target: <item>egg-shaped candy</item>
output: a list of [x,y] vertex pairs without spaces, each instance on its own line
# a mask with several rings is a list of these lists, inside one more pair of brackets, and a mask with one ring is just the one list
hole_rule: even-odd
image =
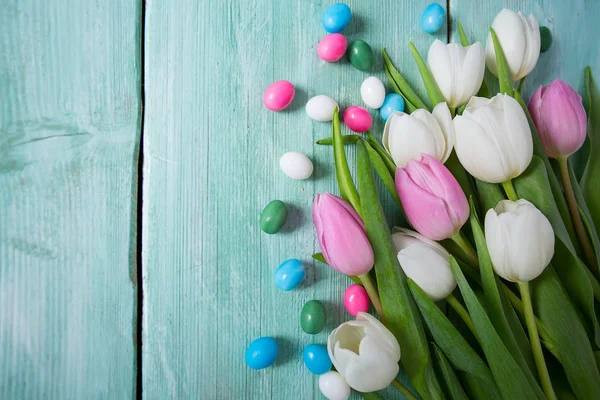
[[315,344],[310,344],[304,349],[303,356],[304,362],[309,371],[314,374],[319,375],[323,374],[331,370],[332,364],[328,354],[327,348],[321,345]]
[[320,301],[316,300],[311,300],[306,303],[302,309],[300,318],[301,322],[301,327],[304,332],[311,334],[315,334],[321,332],[325,325],[326,321],[326,314],[325,309],[323,305]]
[[425,9],[422,14],[422,26],[424,30],[428,33],[435,33],[441,28],[444,23],[446,17],[446,13],[444,9],[439,3],[433,3],[428,5]]
[[295,94],[295,89],[292,83],[286,80],[281,80],[276,82],[275,82],[268,86],[264,93],[263,100],[264,105],[270,110],[275,111],[281,111],[290,105],[294,98]]
[[312,175],[313,169],[313,165],[310,159],[305,155],[301,153],[297,152],[286,152],[280,159],[280,167],[283,172],[288,176],[293,179],[297,180],[301,180],[308,179]]
[[346,109],[343,114],[344,123],[348,126],[349,129],[355,132],[365,132],[371,128],[372,124],[372,118],[369,112],[365,108],[357,106],[351,106]]
[[287,217],[287,206],[282,201],[278,200],[273,200],[267,204],[261,213],[259,222],[261,228],[265,233],[270,234],[275,234],[282,228],[286,221]]
[[279,350],[277,342],[271,337],[262,337],[253,341],[248,347],[245,354],[245,360],[247,365],[251,368],[257,370],[265,368],[273,364],[276,360]]
[[289,259],[282,263],[277,269],[274,275],[274,281],[276,286],[280,289],[286,291],[294,289],[301,283],[305,276],[305,268],[302,262],[296,259]]
[[343,57],[347,49],[347,42],[346,38],[342,35],[338,33],[334,33],[325,36],[319,43],[317,49],[318,54],[321,59],[327,62],[335,62]]
[[381,107],[385,99],[385,89],[383,84],[380,79],[374,76],[369,76],[371,77],[366,78],[361,85],[360,91],[363,102],[369,107],[372,108],[377,109]]
[[323,15],[322,20],[323,26],[327,32],[332,33],[336,33],[340,32],[347,27],[351,20],[352,16],[351,9],[345,4],[341,3],[337,3],[328,7],[325,11]]
[[358,284],[351,284],[346,290],[344,296],[344,305],[346,309],[351,315],[356,317],[359,312],[368,312],[369,307],[370,303],[369,297],[364,287]]
[[547,52],[550,48],[552,44],[552,34],[548,27],[544,26],[539,26],[541,44],[540,47],[540,52],[543,53]]
[[333,114],[335,107],[339,107],[335,100],[329,96],[323,95],[319,95],[310,99],[305,106],[305,110],[308,116],[312,119],[318,121],[331,121],[333,117]]
[[322,394],[329,400],[346,400],[351,394],[351,389],[345,378],[342,375],[335,371],[329,371],[319,376],[319,388]]
[[351,64],[356,68],[361,71],[365,71],[370,70],[374,66],[375,62],[375,58],[372,49],[370,45],[364,41],[360,40],[357,40],[350,43],[347,51]]
[[382,118],[385,122],[395,111],[404,112],[405,102],[402,96],[395,93],[391,93],[386,96],[384,101],[382,105],[379,110],[381,119]]

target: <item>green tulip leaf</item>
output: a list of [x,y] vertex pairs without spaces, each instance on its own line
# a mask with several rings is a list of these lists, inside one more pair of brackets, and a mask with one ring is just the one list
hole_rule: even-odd
[[369,144],[375,149],[380,156],[382,160],[385,164],[390,174],[394,179],[397,168],[391,156],[375,138],[370,131],[367,131],[367,135]]
[[512,85],[512,78],[510,69],[504,52],[500,44],[496,34],[493,28],[490,28],[490,31],[496,57],[496,62],[498,77],[500,88],[500,92],[506,94],[512,94],[513,90]]
[[443,379],[444,387],[449,398],[453,400],[467,400],[469,399],[461,385],[459,380],[441,349],[434,343],[433,344],[434,354],[437,362],[438,370]]
[[[343,135],[342,137],[342,141],[344,145],[349,144],[356,144],[360,138],[360,136],[356,135]],[[333,145],[333,137],[331,137],[327,138],[321,139],[316,142],[316,144],[321,145]]]
[[366,400],[385,400],[385,398],[377,393],[378,392],[373,392],[369,393],[357,392]]
[[498,184],[489,183],[481,181],[477,179],[475,180],[477,189],[480,208],[483,212],[481,213],[484,214],[490,209],[495,208],[497,204],[501,201],[506,199],[503,192]]
[[431,103],[432,109],[438,104],[446,101],[437,84],[433,76],[425,62],[412,42],[409,42],[409,45],[414,58],[420,73]]
[[402,75],[398,71],[393,64],[384,47],[382,50],[384,62],[384,69],[387,76],[395,91],[405,99],[407,110],[410,113],[417,109],[429,109],[426,105],[416,93]]
[[346,156],[344,151],[343,138],[341,132],[338,107],[335,107],[332,123],[332,128],[333,146],[336,176],[341,196],[344,200],[349,201],[356,211],[360,214],[361,203],[349,169]]
[[384,162],[378,153],[373,148],[365,139],[362,139],[362,142],[365,146],[368,152],[369,156],[372,166],[377,173],[393,200],[395,204],[399,207],[403,215],[404,213],[400,199],[396,190],[394,180],[390,174]]
[[589,209],[591,220],[596,227],[600,227],[600,94],[592,76],[590,68],[588,66],[585,71],[586,98],[588,119],[587,124],[587,135],[589,142],[589,151],[590,151],[581,181],[581,191]]

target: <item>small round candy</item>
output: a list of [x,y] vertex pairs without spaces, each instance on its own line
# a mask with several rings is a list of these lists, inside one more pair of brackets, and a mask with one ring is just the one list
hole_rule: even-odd
[[428,5],[425,9],[422,14],[422,26],[425,31],[429,33],[434,33],[438,31],[444,23],[446,15],[444,8],[440,4],[436,3],[433,3]]
[[270,234],[275,234],[282,228],[286,221],[287,217],[287,209],[286,204],[279,200],[274,200],[267,204],[261,213],[259,222],[261,228],[265,233]]
[[374,76],[369,76],[371,77],[366,78],[361,85],[360,91],[363,102],[369,107],[376,109],[381,107],[385,99],[385,89],[383,84],[380,79]]
[[373,52],[371,46],[367,43],[361,40],[357,40],[350,43],[347,50],[351,64],[357,69],[362,71],[366,71],[372,68],[375,64],[375,60]]
[[344,296],[344,305],[349,314],[356,317],[359,312],[368,312],[369,307],[370,303],[369,297],[364,287],[358,284],[351,284],[346,290]]
[[305,268],[301,261],[294,259],[289,259],[282,263],[277,269],[274,275],[274,281],[276,286],[281,290],[288,291],[298,286],[304,278],[305,274]]
[[312,175],[313,169],[313,165],[309,158],[305,155],[301,153],[297,152],[286,152],[280,159],[280,167],[285,174],[291,178],[297,180],[303,180],[308,179]]
[[326,321],[326,316],[325,309],[323,305],[320,301],[316,300],[309,300],[304,306],[301,312],[301,327],[304,332],[311,334],[315,334],[321,332],[325,325]]
[[319,388],[322,394],[329,400],[346,400],[351,394],[351,389],[346,380],[342,375],[335,371],[329,371],[319,376]]
[[348,128],[355,132],[365,132],[371,128],[372,124],[372,118],[369,112],[365,108],[357,106],[351,106],[346,109],[343,114],[344,123],[348,126]]
[[276,111],[281,111],[290,105],[294,98],[295,90],[293,84],[286,80],[282,80],[275,82],[268,86],[264,93],[263,100],[264,104],[269,110]]
[[328,96],[324,95],[319,95],[312,98],[308,101],[306,105],[305,110],[308,116],[312,119],[318,121],[331,121],[333,117],[334,108],[338,105],[334,99]]
[[247,365],[251,368],[257,370],[265,368],[273,364],[276,360],[279,351],[277,342],[271,337],[262,337],[253,341],[248,347],[245,354],[245,360]]
[[327,348],[321,345],[316,344],[312,344],[307,346],[304,350],[303,354],[303,358],[306,366],[312,374],[320,375],[325,373],[331,370],[332,364],[328,354]]
[[324,27],[327,32],[332,33],[336,33],[340,32],[347,27],[350,22],[352,16],[350,8],[345,4],[341,3],[337,3],[328,7],[325,11],[322,18],[322,22]]
[[550,48],[553,40],[551,31],[545,26],[541,26],[539,27],[541,43],[540,52],[543,53],[547,52]]
[[379,110],[381,118],[385,121],[392,115],[394,111],[404,112],[405,102],[402,96],[395,93],[391,93],[386,96],[384,102]]
[[342,58],[345,53],[347,49],[347,40],[343,35],[338,33],[334,33],[325,36],[319,43],[317,48],[317,52],[320,58],[325,61],[330,62],[335,62]]

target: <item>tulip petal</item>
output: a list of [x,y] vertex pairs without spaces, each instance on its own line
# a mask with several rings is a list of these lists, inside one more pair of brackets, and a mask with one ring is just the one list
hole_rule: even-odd
[[[526,43],[526,35],[525,28],[519,15],[513,11],[508,9],[503,9],[495,18],[493,22],[492,27],[496,33],[501,46],[504,52],[512,74],[513,80],[517,80],[517,76],[523,63]],[[497,76],[496,56],[490,33],[487,40],[486,49],[486,62],[491,72]]]
[[[365,321],[365,333],[366,337],[376,337],[380,346],[392,356],[396,361],[399,361],[401,356],[401,350],[398,341],[390,331],[378,320],[370,314],[362,312],[358,312],[357,321]],[[362,340],[361,342],[361,349],[362,347]]]
[[517,12],[525,33],[525,45],[523,59],[519,70],[514,79],[517,80],[521,79],[529,74],[534,68],[539,58],[540,54],[541,39],[538,22],[534,15],[531,13],[527,19],[521,12]]
[[[437,118],[432,115],[428,110],[417,110],[411,114],[411,117],[415,118],[423,123],[427,128],[429,133],[433,136],[435,143],[435,154],[426,153],[440,160],[442,159],[446,152],[447,144],[447,138],[440,125]],[[438,110],[438,117],[442,120],[446,117],[444,114],[444,108],[445,102],[437,104],[442,105]],[[449,109],[448,110],[448,116],[451,120]]]
[[339,373],[345,377],[348,371],[348,367],[358,359],[359,355],[354,352],[340,347],[339,343],[335,343],[333,351],[333,358],[330,357],[336,369]]
[[363,221],[359,215],[355,210],[349,203],[342,199],[336,196],[332,195],[328,193],[324,193],[324,196],[326,196],[328,200],[333,200],[345,209],[360,227],[364,230],[366,229]]
[[533,156],[533,141],[527,118],[520,104],[513,98],[507,95],[501,95],[503,106],[503,111],[504,141],[507,157],[510,162],[510,179],[519,176],[529,165]]
[[471,97],[475,95],[479,90],[483,81],[485,70],[485,51],[480,41],[466,47],[466,53],[463,58],[462,64],[459,68],[460,74],[457,78],[455,86],[456,92],[457,106],[467,103]]
[[451,114],[447,103],[440,103],[435,106],[431,114],[435,118],[438,123],[442,133],[444,137],[444,151],[438,159],[440,162],[445,163],[450,156],[454,146],[454,136],[455,138],[454,126]]
[[423,121],[406,114],[394,113],[388,120],[383,134],[386,135],[388,150],[397,166],[401,168],[405,166],[410,159],[419,159],[422,153],[430,154],[436,156],[438,145],[434,136]]
[[360,392],[374,392],[386,388],[395,378],[399,371],[399,367],[398,362],[393,359],[390,355],[384,352],[366,353],[366,352],[347,366],[344,375],[349,385],[354,389]]
[[[410,230],[405,228],[394,228],[398,230],[391,236],[398,252],[411,244],[418,242],[422,242],[438,252],[444,258],[449,261],[449,254],[446,249],[437,242],[430,239],[422,235],[415,231]],[[397,239],[401,239],[398,242]]]
[[453,75],[453,64],[451,60],[448,48],[444,43],[439,40],[435,40],[430,47],[428,52],[427,61],[428,66],[441,92],[448,103],[453,104],[453,89],[452,84],[454,80]]

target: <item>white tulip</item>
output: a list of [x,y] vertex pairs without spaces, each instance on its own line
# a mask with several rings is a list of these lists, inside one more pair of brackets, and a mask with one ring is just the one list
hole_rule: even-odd
[[[528,75],[534,68],[539,58],[540,52],[541,41],[538,22],[531,13],[527,19],[520,11],[517,13],[508,9],[503,9],[494,19],[492,26],[498,38],[501,47],[506,57],[513,80],[516,81]],[[489,69],[493,74],[497,76],[496,56],[490,32],[487,39],[486,48],[486,62]]]
[[405,167],[409,159],[420,160],[422,153],[430,155],[443,163],[447,160],[453,150],[454,134],[451,115],[447,103],[440,103],[434,109],[432,113],[424,109],[418,109],[411,114],[395,111],[388,119],[385,125],[382,140],[384,148],[388,151],[399,169]]
[[435,40],[429,49],[427,62],[430,70],[440,90],[444,96],[450,108],[454,109],[459,106],[468,102],[470,98],[478,92],[481,86],[483,80],[485,69],[485,53],[482,44],[478,42],[465,47],[460,44],[454,43],[446,44],[439,40]]
[[518,176],[528,167],[533,155],[533,143],[531,133],[526,115],[517,101],[508,95],[499,94],[490,99],[477,97],[472,97],[462,115],[454,118],[455,141],[455,151],[461,163],[470,174],[482,181],[492,183],[502,183]]
[[319,376],[319,388],[322,394],[329,400],[346,400],[351,394],[351,389],[346,380],[342,375],[335,371],[330,371]]
[[442,300],[452,293],[457,284],[452,274],[449,262],[449,254],[440,244],[427,238],[416,232],[403,228],[399,228],[392,236],[392,238],[398,253],[397,257],[404,272],[411,279],[434,301]]
[[527,282],[536,278],[542,273],[553,257],[555,240],[552,226],[546,217],[532,204],[522,199],[515,202],[508,200],[501,201],[495,208],[488,211],[485,218],[485,235],[490,256],[495,272],[504,279],[515,282]]
[[329,335],[327,347],[330,358],[337,371],[344,377],[349,385],[354,389],[361,392],[371,392],[383,389],[389,385],[395,378],[399,371],[400,347],[395,337],[384,325],[368,313],[359,313],[356,320],[349,321],[342,324]]

